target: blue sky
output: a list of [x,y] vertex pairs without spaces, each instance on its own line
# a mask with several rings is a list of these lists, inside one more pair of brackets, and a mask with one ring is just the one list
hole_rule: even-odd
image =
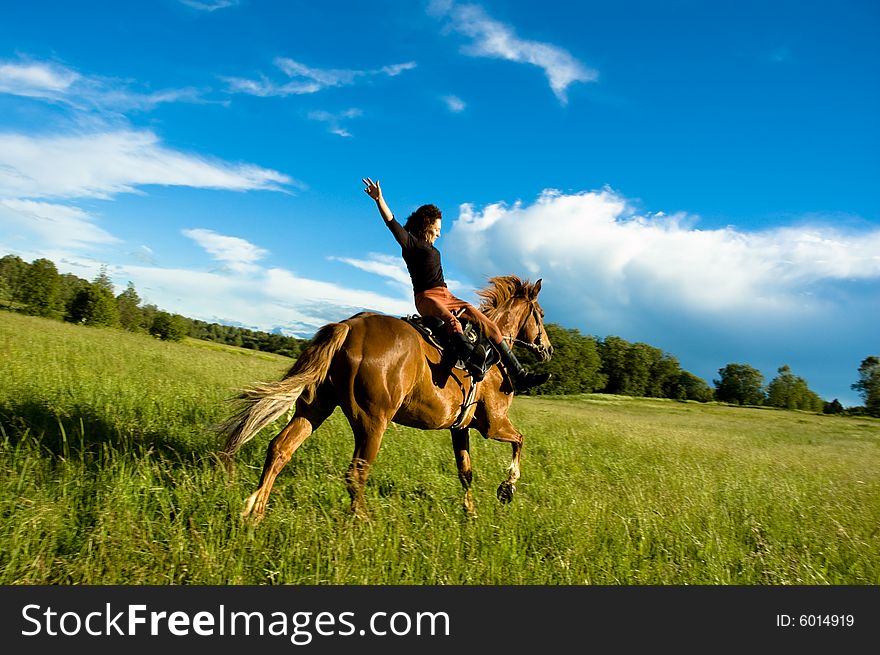
[[319,326],[366,308],[397,314],[414,312],[400,253],[359,182],[364,175],[380,179],[390,206],[401,219],[421,203],[434,202],[444,211],[443,264],[452,290],[470,300],[490,275],[511,274],[544,281],[541,299],[549,321],[601,337],[611,334],[663,348],[708,382],[729,362],[750,363],[770,378],[786,363],[824,398],[859,403],[850,387],[862,357],[878,353],[877,309],[880,305],[880,6],[873,2],[679,1],[296,2],[192,0],[114,3],[6,2],[0,22],[0,252],[53,259],[63,271],[92,279],[103,264],[120,290],[131,280],[145,301],[196,318],[308,336]]

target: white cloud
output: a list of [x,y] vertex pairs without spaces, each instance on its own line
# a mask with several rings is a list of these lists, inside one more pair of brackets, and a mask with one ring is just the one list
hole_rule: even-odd
[[414,69],[418,65],[413,61],[390,65],[381,67],[378,71],[368,71],[367,74],[374,74],[378,72],[383,73],[389,76],[394,77],[405,71]]
[[184,229],[181,233],[194,241],[225,266],[229,270],[243,273],[259,270],[255,263],[269,254],[266,250],[254,245],[247,241],[238,237],[226,236],[207,229]]
[[[413,310],[412,301],[390,297],[364,290],[347,288],[324,281],[299,277],[283,269],[274,268],[267,270],[264,289],[266,294],[280,301],[293,302],[303,306],[307,303],[325,305],[330,304],[346,308],[362,309],[370,309],[399,315]],[[348,315],[340,315],[337,320],[345,318]]]
[[[370,253],[367,259],[363,259],[340,257],[330,257],[329,259],[347,264],[365,272],[373,274],[386,279],[392,287],[399,291],[404,297],[412,297],[412,283],[408,272],[400,255],[394,256],[377,253]],[[450,291],[464,296],[471,290],[464,283],[447,277],[445,281]],[[474,295],[469,301],[477,303],[478,299]],[[412,306],[409,313],[412,313]]]
[[261,75],[259,80],[231,77],[222,77],[227,84],[228,91],[235,93],[240,93],[262,97],[283,96],[309,94],[319,92],[323,88],[318,82],[292,82],[280,85],[273,82],[266,77]]
[[401,257],[395,257],[371,252],[368,259],[362,259],[339,257],[331,257],[331,260],[340,261],[363,271],[385,278],[404,292],[411,293],[411,280]]
[[174,150],[163,145],[152,131],[135,129],[117,112],[150,109],[161,103],[183,101],[200,101],[200,92],[192,88],[162,90],[146,93],[131,91],[127,85],[107,78],[89,77],[58,63],[21,60],[0,62],[0,93],[56,103],[68,110],[69,120],[60,132],[0,132],[0,198],[70,198],[81,197],[108,198],[119,193],[136,191],[138,187],[151,184],[234,190],[268,189],[279,190],[296,182],[284,174],[248,164],[235,164]]
[[174,102],[202,102],[202,92],[194,88],[166,89],[150,92],[137,91],[129,88],[128,83],[109,78],[89,77],[59,63],[24,60],[12,61],[0,61],[0,93],[17,96],[35,98],[65,104],[80,110],[112,111],[149,110],[160,104]]
[[334,113],[320,110],[318,111],[313,111],[308,114],[309,119],[327,124],[329,132],[344,137],[350,137],[353,135],[340,123],[344,120],[360,117],[363,113],[360,109],[353,108],[342,112]]
[[215,0],[211,1],[187,0],[178,0],[183,4],[191,8],[201,11],[213,12],[217,10],[239,5],[238,0]]
[[[325,323],[343,320],[361,311],[376,311],[400,317],[415,312],[410,292],[386,295],[311,278],[301,277],[287,270],[256,265],[226,265],[210,271],[158,266],[130,253],[132,263],[95,258],[70,250],[69,244],[31,249],[8,247],[0,243],[0,252],[16,254],[26,261],[44,257],[54,261],[61,273],[72,273],[84,279],[93,279],[105,266],[118,293],[131,281],[144,302],[156,305],[163,310],[206,321],[245,326],[268,332],[278,328],[300,337],[309,338]],[[203,239],[229,262],[239,256],[238,263],[255,262],[269,253],[245,240],[217,235],[218,240]],[[153,252],[148,248],[142,248],[143,253],[152,258]]]
[[132,258],[145,264],[152,265],[156,265],[158,261],[154,252],[151,248],[145,245],[141,245],[128,253]]
[[92,216],[77,207],[17,199],[0,199],[0,225],[5,225],[37,235],[50,247],[61,247],[76,248],[91,244],[106,244],[118,242],[116,238],[96,225]]
[[246,274],[239,270],[226,270],[207,272],[184,269],[137,266],[115,266],[109,272],[118,288],[122,288],[131,279],[143,299],[165,310],[203,320],[247,325],[255,329],[269,331],[279,327],[288,328],[293,325],[298,336],[309,337],[324,324],[345,319],[360,311],[368,310],[400,315],[413,312],[412,301],[341,286],[333,283],[298,276],[284,269],[252,267]]
[[465,110],[466,104],[458,97],[454,95],[447,95],[442,98],[447,107],[451,112],[455,113],[459,113]]
[[588,305],[600,303],[605,313],[628,315],[627,307],[636,302],[658,303],[700,313],[755,315],[806,312],[824,308],[824,299],[812,293],[816,284],[833,281],[880,278],[880,231],[848,235],[827,227],[776,228],[758,232],[745,232],[734,229],[702,230],[692,228],[693,219],[685,215],[637,214],[628,201],[610,189],[568,195],[546,190],[532,206],[493,204],[480,211],[465,204],[447,239],[450,251],[459,254],[459,263],[471,272],[511,271],[530,276],[550,275],[566,290],[562,293]]
[[86,197],[107,198],[118,193],[131,192],[144,185],[168,185],[241,191],[259,189],[280,190],[296,181],[279,172],[247,164],[233,164],[165,148],[153,132],[118,129],[113,131],[54,136],[31,136],[19,134],[0,133],[0,197],[38,198],[55,197]]
[[733,228],[700,230],[694,216],[639,213],[627,199],[609,189],[573,194],[545,191],[532,205],[495,203],[480,209],[465,204],[446,236],[445,254],[451,264],[477,281],[497,274],[516,274],[533,279],[544,278],[542,297],[548,320],[600,336],[615,334],[632,341],[643,341],[675,354],[685,367],[708,381],[728,362],[746,362],[758,367],[770,379],[784,362],[809,380],[824,380],[827,387],[814,387],[822,396],[847,398],[860,359],[876,350],[876,309],[880,300],[880,228],[847,231],[815,219],[808,224],[752,231]]
[[490,17],[481,6],[469,4],[459,4],[446,0],[431,2],[429,11],[437,16],[448,18],[451,29],[470,38],[472,42],[462,50],[465,54],[476,57],[500,58],[509,61],[534,65],[543,70],[554,93],[563,104],[567,102],[567,89],[572,83],[595,81],[598,77],[598,72],[584,65],[564,49],[551,44],[519,38],[513,28]]
[[34,62],[8,62],[0,62],[0,93],[27,97],[48,98],[57,98],[64,94],[81,76],[76,72],[61,66],[54,64]]
[[378,69],[365,70],[345,69],[325,69],[313,68],[289,58],[279,57],[274,60],[275,66],[290,79],[286,82],[278,83],[261,74],[258,80],[235,77],[222,77],[231,92],[248,94],[263,97],[299,95],[315,93],[327,88],[354,85],[358,80],[379,76],[395,77],[404,71],[416,68],[416,62],[408,62],[384,66]]
[[348,85],[352,84],[356,78],[365,74],[363,71],[340,69],[324,69],[312,68],[288,58],[278,57],[275,61],[276,66],[289,77],[294,78],[302,77],[311,80],[322,88]]

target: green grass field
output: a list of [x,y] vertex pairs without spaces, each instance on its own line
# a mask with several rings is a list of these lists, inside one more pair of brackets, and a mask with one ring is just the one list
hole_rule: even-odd
[[255,489],[269,437],[268,430],[243,447],[234,476],[214,464],[212,453],[220,444],[209,428],[228,414],[227,400],[238,387],[260,379],[275,379],[291,365],[286,358],[197,342],[165,343],[146,337],[0,312],[0,584],[697,584],[880,584],[880,420],[598,395],[516,399],[511,415],[525,436],[522,477],[514,503],[502,507],[493,496],[510,460],[509,446],[472,436],[477,518],[465,518],[448,432],[423,432],[392,425],[386,436],[367,489],[372,520],[351,518],[343,479],[354,442],[339,411],[306,442],[277,480],[264,521],[244,523],[238,515],[245,497]]

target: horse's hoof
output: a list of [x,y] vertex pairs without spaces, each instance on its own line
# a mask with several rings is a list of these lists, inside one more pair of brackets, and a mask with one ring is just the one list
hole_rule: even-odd
[[257,519],[262,518],[263,508],[257,506],[256,494],[254,494],[245,501],[245,506],[240,514],[242,519]]
[[516,488],[515,484],[508,481],[504,481],[499,486],[497,490],[497,498],[501,503],[506,504],[512,501]]
[[350,515],[354,520],[367,522],[371,521],[371,516],[369,512],[364,505],[359,505],[355,506],[352,506],[350,510]]
[[254,525],[258,524],[264,519],[265,515],[263,512],[245,512],[243,511],[240,515],[241,519],[245,524]]
[[472,490],[468,489],[465,494],[462,504],[462,509],[467,517],[471,518],[476,517],[475,505],[473,499],[473,495]]
[[232,455],[224,451],[220,451],[212,454],[213,463],[217,467],[221,467],[224,469],[228,477],[234,477],[236,473],[235,461]]

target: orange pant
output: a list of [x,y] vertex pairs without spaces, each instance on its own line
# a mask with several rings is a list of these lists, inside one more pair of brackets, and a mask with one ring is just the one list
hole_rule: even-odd
[[462,328],[459,322],[452,313],[452,311],[462,310],[461,315],[480,325],[483,331],[493,343],[500,344],[503,340],[503,336],[497,325],[471,304],[457,298],[445,287],[435,287],[415,295],[415,306],[420,315],[436,317],[443,320],[450,332],[461,332]]

